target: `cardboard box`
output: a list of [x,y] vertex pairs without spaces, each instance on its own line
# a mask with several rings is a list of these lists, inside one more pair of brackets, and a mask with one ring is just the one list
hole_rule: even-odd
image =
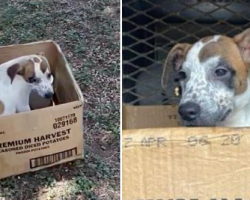
[[34,110],[7,116],[0,117],[0,178],[2,178],[27,172],[34,171],[77,159],[83,158],[83,129],[82,125],[83,103],[83,98],[80,90],[75,81],[68,64],[59,46],[55,43],[51,41],[40,42],[21,45],[16,45],[0,47],[0,64],[14,58],[24,55],[34,54],[35,53],[44,52],[51,66],[53,75],[55,76],[54,86],[55,90],[54,100],[54,104],[45,100],[32,93],[30,100]]
[[175,106],[123,106],[123,125],[122,148],[122,194],[123,200],[223,200],[242,200],[250,199],[249,181],[250,179],[250,128],[196,128],[178,127],[178,117]]

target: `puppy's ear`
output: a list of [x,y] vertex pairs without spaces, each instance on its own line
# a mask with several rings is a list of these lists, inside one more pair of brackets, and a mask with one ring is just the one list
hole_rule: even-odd
[[37,55],[42,56],[43,56],[44,58],[45,54],[44,52],[41,52],[37,53]]
[[11,66],[8,68],[7,73],[11,80],[11,85],[15,77],[19,70],[21,70],[21,66],[18,62],[17,64],[15,64]]
[[21,63],[14,64],[8,68],[7,73],[11,80],[11,84],[12,83],[14,79],[17,74],[23,76],[23,78],[27,81],[29,80],[27,79],[34,77],[35,74],[34,69],[34,65],[32,61],[30,60],[27,61],[27,62],[20,64]]
[[27,61],[21,65],[21,67],[17,72],[17,74],[22,75],[20,76],[24,76],[23,77],[28,83],[29,78],[31,78],[35,77],[35,71],[34,64],[32,60],[29,60]]
[[163,70],[162,78],[161,82],[163,89],[166,89],[168,80],[168,74],[169,70],[179,71],[180,70],[185,59],[187,53],[191,47],[193,45],[186,43],[182,43],[180,44],[176,44],[171,50],[168,55],[164,65]]
[[247,66],[249,66],[250,68],[250,28],[249,28],[237,35],[233,38],[236,44],[237,44],[240,51],[242,57]]

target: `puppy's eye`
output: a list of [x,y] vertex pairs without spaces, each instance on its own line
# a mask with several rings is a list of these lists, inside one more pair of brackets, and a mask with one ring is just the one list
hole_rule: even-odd
[[47,78],[50,79],[52,75],[50,72],[48,75],[47,73]]
[[226,75],[228,72],[228,70],[223,68],[220,68],[215,70],[215,74],[217,77],[221,77]]
[[28,78],[29,83],[33,83],[37,81],[38,80],[34,77],[29,77],[31,78]]
[[181,70],[178,74],[179,78],[178,76],[179,80],[183,80],[186,79],[186,73],[182,71]]

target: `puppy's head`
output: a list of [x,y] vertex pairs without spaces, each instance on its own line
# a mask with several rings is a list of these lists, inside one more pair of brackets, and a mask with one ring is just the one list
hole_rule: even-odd
[[162,79],[162,84],[163,88],[167,88],[167,68],[172,67],[176,72],[181,87],[182,95],[178,111],[185,125],[190,126],[214,126],[218,123],[227,119],[233,111],[239,107],[242,107],[244,103],[250,103],[246,101],[240,105],[236,98],[246,98],[246,94],[248,89],[248,73],[250,65],[250,29],[249,29],[232,38],[220,35],[207,37],[200,40],[194,44],[179,44],[175,45],[168,55],[164,68]]
[[43,54],[44,53],[39,53],[39,54],[32,56],[27,60],[27,59],[19,63],[17,63],[8,68],[7,72],[10,78],[12,83],[16,75],[18,75],[22,76],[25,82],[34,90],[41,96],[48,99],[52,97],[54,92],[53,89],[52,84],[54,79],[51,73],[50,68],[49,62]]

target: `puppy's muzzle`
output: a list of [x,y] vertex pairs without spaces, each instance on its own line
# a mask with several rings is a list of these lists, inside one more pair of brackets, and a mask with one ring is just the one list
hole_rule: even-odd
[[199,105],[195,103],[191,102],[186,102],[188,103],[181,104],[179,107],[178,111],[183,121],[184,120],[190,122],[196,120],[196,118],[200,115],[201,109]]
[[53,93],[52,92],[49,92],[45,93],[45,98],[47,99],[51,99],[53,95]]

